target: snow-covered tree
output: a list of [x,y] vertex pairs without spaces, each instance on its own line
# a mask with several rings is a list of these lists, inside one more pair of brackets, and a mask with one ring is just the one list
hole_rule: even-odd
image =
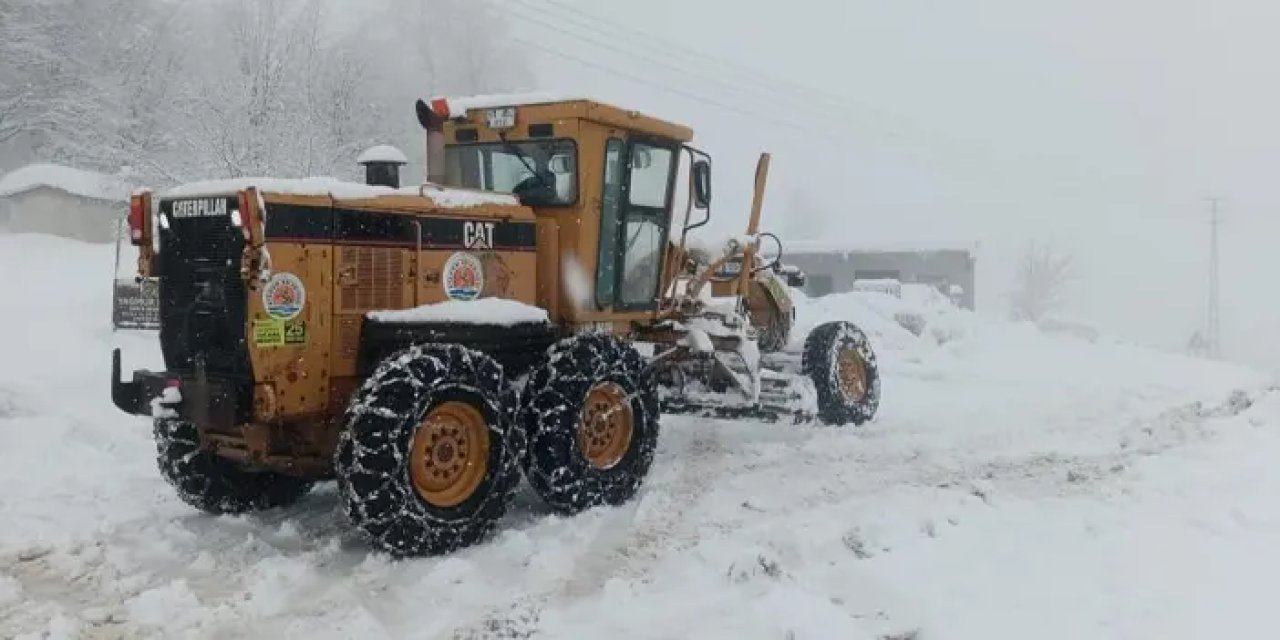
[[21,160],[53,161],[130,177],[157,186],[190,179],[252,175],[359,177],[355,157],[363,147],[378,143],[397,144],[418,161],[421,135],[413,115],[413,100],[434,93],[511,90],[531,86],[518,52],[505,45],[503,23],[484,0],[369,0],[358,7],[336,0],[0,0],[0,167],[7,154]]
[[1074,278],[1074,260],[1051,245],[1032,242],[1025,249],[1016,267],[1010,299],[1010,314],[1013,319],[1037,322],[1045,319],[1053,313],[1061,310],[1069,284]]

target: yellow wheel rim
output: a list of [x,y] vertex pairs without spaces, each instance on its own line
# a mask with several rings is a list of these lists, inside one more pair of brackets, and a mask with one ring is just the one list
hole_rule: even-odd
[[581,451],[590,465],[598,469],[610,469],[623,458],[630,447],[634,432],[634,414],[625,390],[616,383],[604,382],[589,389],[579,420],[578,441]]
[[432,505],[440,507],[451,507],[460,504],[473,495],[487,474],[490,442],[487,423],[478,409],[464,402],[451,401],[440,404],[430,411],[415,431],[412,439],[409,462],[411,479],[415,490],[422,499]]
[[851,348],[845,348],[840,351],[837,360],[837,382],[842,393],[847,400],[852,401],[860,400],[865,396],[867,389],[867,376],[865,364],[857,351]]

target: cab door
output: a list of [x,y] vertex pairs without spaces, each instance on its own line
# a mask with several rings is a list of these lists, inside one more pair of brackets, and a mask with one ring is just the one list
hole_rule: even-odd
[[674,142],[635,136],[624,138],[615,136],[607,139],[605,144],[603,186],[601,201],[599,250],[596,279],[596,303],[599,308],[617,311],[653,311],[657,306],[660,278],[666,250],[678,148]]

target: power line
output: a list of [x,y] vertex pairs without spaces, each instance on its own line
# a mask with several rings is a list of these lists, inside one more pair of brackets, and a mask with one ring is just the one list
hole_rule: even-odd
[[[560,19],[574,22],[589,29],[597,29],[602,26],[633,38],[640,38],[645,46],[655,43],[663,44],[656,51],[682,51],[695,59],[713,62],[737,73],[751,82],[766,84],[770,82],[758,69],[747,67],[733,60],[695,49],[679,42],[585,12],[560,0],[542,0],[542,8],[551,8]],[[781,86],[790,86],[793,90],[823,97],[825,100],[843,103],[847,98],[829,92],[784,79],[774,79],[772,83]],[[515,0],[527,6],[531,6],[530,0]]]
[[[627,52],[629,55],[654,65],[735,91],[776,100],[778,95],[759,85],[745,85],[726,80],[715,75],[666,61],[653,55],[648,51],[632,51]],[[542,28],[574,38],[592,45],[616,52],[618,51],[617,43],[607,42],[595,37],[573,31],[559,24],[522,13],[523,9],[519,9],[512,14],[524,21],[539,25]]]
[[[518,19],[572,38],[609,53],[623,53],[654,65],[746,94],[755,94],[757,103],[779,106],[791,113],[805,112],[829,122],[860,112],[882,122],[875,130],[892,138],[904,139],[913,135],[939,141],[949,141],[974,149],[981,144],[972,140],[961,141],[943,132],[927,130],[895,114],[865,105],[856,105],[839,96],[791,81],[772,80],[755,70],[729,60],[704,53],[677,42],[577,10],[557,0],[542,0],[541,4],[529,0],[505,0],[506,7],[516,9],[509,14]],[[516,41],[552,55],[707,104],[724,107],[736,113],[776,123],[780,120],[749,109],[725,106],[723,101],[689,90],[674,89],[666,79],[660,84],[639,78],[634,72],[620,70],[595,59],[589,61],[551,46],[530,43],[527,39],[511,37]],[[748,85],[716,77],[712,71],[691,68],[691,62],[705,60],[717,62],[748,78]],[[682,50],[688,54],[677,63],[665,61],[652,54]],[[598,36],[602,27],[626,35],[617,43],[601,40]],[[829,129],[820,130],[784,124],[790,129],[826,136],[833,132]],[[551,19],[544,16],[532,17],[527,14],[536,4],[538,9],[552,9]],[[591,35],[583,34],[570,26],[591,30]],[[632,50],[621,49],[619,43],[632,43]],[[547,20],[561,20],[568,24],[558,24]],[[805,99],[802,94],[808,93],[815,99]]]
[[[927,160],[935,156],[928,149],[940,150],[939,143],[973,156],[981,156],[1003,160],[1001,152],[984,139],[962,136],[921,126],[913,120],[869,106],[851,103],[845,98],[791,81],[770,79],[758,71],[724,58],[702,52],[672,40],[584,12],[560,0],[503,0],[516,19],[585,43],[607,54],[623,54],[656,66],[742,93],[760,95],[747,104],[766,106],[770,109],[754,109],[735,101],[674,85],[669,78],[650,79],[637,71],[612,65],[598,56],[576,55],[555,47],[512,35],[511,40],[540,52],[702,104],[791,130],[808,134],[810,143],[837,142],[865,144],[874,139],[895,145],[897,154]],[[722,78],[696,64],[702,61],[716,62],[748,78],[748,85]],[[849,126],[850,119],[860,115],[880,120],[877,125],[857,132]],[[675,58],[674,50],[686,52],[687,56],[678,63],[666,61],[654,55],[662,53]],[[613,36],[601,37],[601,31],[624,34],[613,43]],[[795,90],[770,90],[771,82],[775,87],[790,86]],[[529,11],[549,12],[531,17]],[[817,127],[798,124],[816,122]],[[631,51],[620,45],[632,44]],[[590,35],[578,31],[586,28]],[[804,93],[815,98],[806,100]]]
[[744,116],[763,120],[781,126],[808,133],[815,132],[790,122],[771,118],[763,114],[747,110],[694,93],[670,86],[665,83],[658,82],[593,61],[557,50],[519,37],[512,37],[513,41],[554,56],[615,75],[641,84],[677,95],[708,105],[728,110]]

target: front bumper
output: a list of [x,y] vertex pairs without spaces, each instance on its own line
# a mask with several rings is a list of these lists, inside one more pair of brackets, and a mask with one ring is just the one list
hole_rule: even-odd
[[[193,373],[138,370],[133,372],[132,380],[128,382],[122,380],[120,348],[112,351],[111,397],[114,405],[127,414],[153,417],[173,417],[191,421],[199,427],[210,429],[226,429],[234,427],[243,422],[240,404],[240,385],[232,381],[208,376],[199,368]],[[166,388],[177,388],[178,394],[170,393],[166,400]]]

